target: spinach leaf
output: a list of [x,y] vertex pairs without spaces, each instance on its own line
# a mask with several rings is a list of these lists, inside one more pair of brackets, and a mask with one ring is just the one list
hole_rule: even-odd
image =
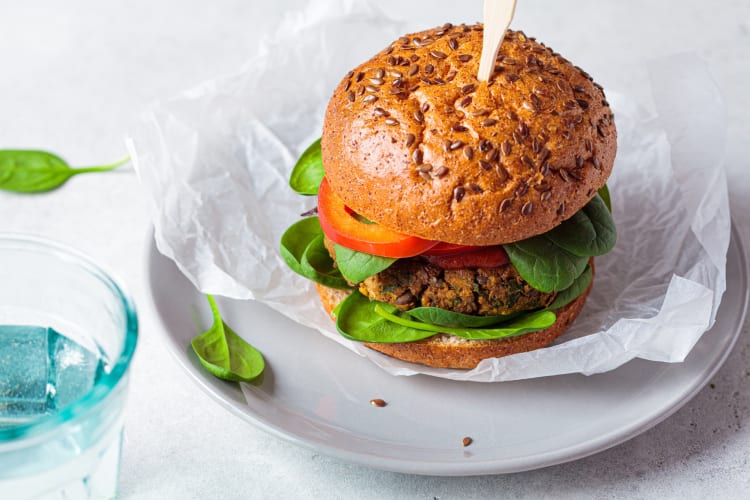
[[589,286],[593,278],[592,270],[590,266],[587,266],[583,273],[575,280],[571,286],[559,292],[552,303],[548,307],[549,310],[557,310],[569,304],[584,292]]
[[213,324],[207,331],[192,339],[191,345],[203,366],[213,375],[224,380],[249,382],[255,379],[264,371],[265,365],[264,358],[260,352],[244,340],[223,322],[216,304],[212,296],[207,295],[213,317]]
[[48,191],[58,188],[74,175],[93,172],[103,172],[112,170],[128,162],[129,157],[109,165],[72,169],[62,158],[49,152],[34,150],[0,150],[0,189],[21,193],[35,193]]
[[291,188],[299,194],[306,195],[316,195],[321,181],[324,175],[321,152],[321,141],[319,138],[305,150],[295,165],[291,174],[289,183]]
[[590,220],[586,215],[583,210],[580,210],[571,217],[558,226],[543,234],[557,246],[571,253],[580,257],[586,257],[588,248],[597,237],[596,231]]
[[343,276],[352,283],[359,283],[389,267],[398,259],[376,256],[354,250],[337,244],[335,248],[336,261],[338,268]]
[[308,217],[300,220],[288,228],[282,236],[280,243],[280,254],[290,268],[301,275],[306,276],[301,269],[301,262],[305,251],[312,241],[323,233],[322,232],[317,217]]
[[511,262],[521,275],[532,287],[543,292],[561,291],[571,286],[584,270],[591,256],[603,255],[612,249],[617,239],[614,222],[603,198],[597,195],[585,206],[572,217],[553,229],[544,234],[504,246]]
[[536,289],[545,293],[564,290],[569,287],[584,270],[588,262],[588,257],[577,256],[557,246],[554,242],[544,234],[514,243],[503,245],[511,262],[523,279]]
[[469,339],[493,339],[519,335],[546,328],[552,325],[557,318],[551,311],[540,311],[520,315],[514,320],[496,328],[455,328],[435,325],[411,320],[405,313],[400,313],[394,306],[384,303],[372,301],[355,291],[339,305],[336,328],[344,337],[357,341],[383,343],[410,342],[430,337],[438,333],[447,333]]
[[611,200],[611,199],[609,190],[607,185],[605,183],[598,191],[599,196],[601,197],[611,214],[612,211]]
[[[341,335],[351,340],[366,342],[389,343],[416,341],[433,336],[435,332],[415,329],[395,324],[375,313],[375,306],[380,303],[371,301],[356,291],[339,304],[337,314],[336,328]],[[388,304],[379,304],[387,310],[396,311],[395,307]]]
[[459,328],[434,325],[414,321],[389,311],[380,303],[376,303],[374,310],[376,314],[398,325],[409,327],[419,330],[431,331],[435,333],[446,333],[471,340],[488,339],[495,339],[521,335],[546,328],[555,323],[556,316],[553,312],[545,310],[523,314],[513,321],[494,328]]
[[310,217],[301,220],[289,227],[281,238],[280,253],[283,259],[292,270],[305,277],[325,286],[342,289],[351,288],[335,266],[323,244],[323,234],[317,217]]
[[543,234],[561,248],[580,257],[586,257],[602,255],[607,253],[613,248],[616,241],[616,231],[611,214],[602,198],[597,195],[571,217],[558,226]]
[[347,289],[351,288],[350,286],[342,276],[339,270],[334,266],[334,262],[324,244],[324,236],[321,234],[312,241],[304,251],[300,264],[304,275],[316,282],[328,287],[342,289]]
[[501,323],[518,316],[518,313],[505,315],[487,316],[478,316],[459,313],[435,307],[418,307],[407,311],[404,313],[422,322],[437,325],[456,327],[466,327],[471,328],[484,327]]
[[588,256],[597,256],[606,254],[614,248],[617,240],[617,234],[616,227],[609,208],[601,197],[595,196],[582,210],[590,220],[597,234],[597,236],[587,253]]

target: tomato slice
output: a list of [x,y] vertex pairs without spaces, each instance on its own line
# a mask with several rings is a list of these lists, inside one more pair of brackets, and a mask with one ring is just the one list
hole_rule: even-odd
[[501,245],[496,246],[484,247],[460,253],[456,253],[449,255],[431,255],[425,254],[425,258],[434,265],[443,269],[457,269],[481,267],[486,268],[490,268],[499,267],[509,262],[508,256]]
[[329,239],[338,244],[362,252],[383,257],[400,258],[416,256],[437,245],[437,241],[427,240],[393,231],[381,225],[368,221],[351,210],[344,203],[331,189],[325,176],[320,185],[318,193],[318,215],[321,227],[324,233]]
[[424,253],[425,256],[437,256],[452,255],[462,253],[469,251],[474,250],[481,248],[480,246],[470,246],[441,242],[436,245],[425,252]]

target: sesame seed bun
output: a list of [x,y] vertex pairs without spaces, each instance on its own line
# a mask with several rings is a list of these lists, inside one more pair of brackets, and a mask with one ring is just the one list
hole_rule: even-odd
[[[546,329],[514,337],[491,340],[469,340],[446,334],[438,334],[432,337],[418,341],[402,343],[365,343],[366,346],[389,356],[406,361],[439,368],[474,369],[482,359],[501,357],[546,347],[567,330],[583,308],[587,297],[591,289],[591,284],[587,290],[572,302],[556,312],[557,318],[554,324]],[[332,317],[332,310],[352,292],[335,289],[316,284],[318,293],[325,310]],[[591,264],[593,268],[593,258]]]
[[429,239],[464,245],[493,245],[513,242],[546,232],[582,208],[606,181],[613,166],[616,148],[616,131],[611,111],[600,86],[594,83],[589,75],[547,47],[520,32],[509,31],[499,51],[497,63],[488,83],[476,79],[482,44],[483,26],[446,26],[402,37],[348,74],[337,87],[327,108],[322,137],[323,165],[330,186],[354,212],[396,231]]

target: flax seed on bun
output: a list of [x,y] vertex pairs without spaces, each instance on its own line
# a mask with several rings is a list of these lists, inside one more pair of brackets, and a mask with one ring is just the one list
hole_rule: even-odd
[[616,132],[612,113],[602,90],[589,75],[547,47],[520,32],[509,31],[499,51],[497,64],[488,83],[476,79],[482,44],[482,26],[446,26],[402,37],[348,74],[336,89],[326,111],[322,140],[322,154],[326,177],[332,188],[352,210],[395,231],[434,240],[465,245],[495,245],[521,240],[550,230],[582,208],[606,182],[613,165],[616,148]]

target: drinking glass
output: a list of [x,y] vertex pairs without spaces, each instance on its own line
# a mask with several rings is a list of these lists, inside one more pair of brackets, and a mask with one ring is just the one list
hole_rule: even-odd
[[43,499],[116,498],[116,493],[129,365],[137,342],[137,318],[133,304],[119,284],[88,258],[68,247],[31,236],[0,233],[0,499]]

